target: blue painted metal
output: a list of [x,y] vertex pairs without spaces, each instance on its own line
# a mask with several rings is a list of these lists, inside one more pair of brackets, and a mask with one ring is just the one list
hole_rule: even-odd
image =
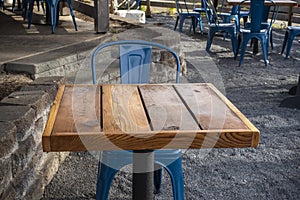
[[231,36],[232,48],[235,55],[237,52],[237,29],[236,24],[232,23],[227,23],[220,21],[219,16],[218,16],[213,3],[211,0],[207,0],[206,2],[207,4],[207,8],[209,8],[211,14],[207,13],[207,17],[209,26],[209,32],[206,47],[206,51],[208,52],[211,46],[213,39],[214,36],[216,32],[222,31],[229,34]]
[[124,84],[131,83],[129,84],[143,83],[147,83],[149,82],[150,72],[150,64],[152,52],[152,48],[150,46],[132,45],[121,45],[120,48],[120,65],[121,83]]
[[[93,83],[96,84],[97,80],[95,66],[96,55],[103,49],[110,46],[116,45],[120,45],[120,69],[121,83],[125,84],[128,83],[146,83],[149,81],[152,47],[157,47],[166,50],[172,54],[176,60],[177,67],[176,76],[176,83],[179,83],[180,73],[180,60],[176,53],[172,49],[157,43],[138,40],[125,40],[121,41],[111,42],[99,46],[95,49],[92,55],[92,71]],[[170,150],[158,150],[154,151],[155,161],[156,166],[160,166],[154,173],[154,185],[156,190],[155,193],[161,192],[161,167],[164,167],[169,174],[172,182],[174,199],[177,200],[184,200],[184,192],[181,155],[181,150]],[[102,151],[102,157],[99,163],[96,199],[106,200],[108,197],[110,186],[115,174],[123,167],[131,163],[132,163],[132,151]]]
[[287,47],[285,59],[288,59],[292,45],[293,41],[295,37],[295,36],[300,35],[300,26],[289,26],[286,31],[285,36],[283,43],[282,49],[281,52],[282,55],[285,49],[286,44],[287,46]]
[[178,15],[177,16],[175,24],[174,30],[176,30],[178,23],[179,20],[179,32],[182,32],[182,30],[185,19],[191,18],[192,20],[192,25],[194,33],[197,26],[197,23],[199,23],[199,28],[201,33],[203,32],[202,19],[200,12],[194,11],[188,8],[187,3],[186,5],[186,0],[181,1],[177,0],[176,1],[176,7]]
[[1,6],[4,11],[5,9],[4,0],[0,0],[0,8]]
[[[270,41],[270,34],[272,26],[276,18],[277,14],[278,8],[275,3],[271,0],[266,0],[271,2],[273,6],[273,10],[271,19],[267,26],[262,26],[263,19],[265,6],[264,5],[264,0],[251,0],[250,3],[250,16],[251,22],[250,20],[249,26],[242,29],[240,29],[240,33],[238,41],[238,50],[241,44],[241,54],[240,59],[239,66],[241,66],[243,59],[245,55],[246,49],[248,43],[250,39],[256,38],[260,41],[264,57],[265,66],[267,67],[269,61],[268,60],[268,48]],[[246,0],[241,2],[240,7],[245,2],[250,0]],[[238,53],[238,51],[237,50],[237,54],[234,56],[236,57]]]

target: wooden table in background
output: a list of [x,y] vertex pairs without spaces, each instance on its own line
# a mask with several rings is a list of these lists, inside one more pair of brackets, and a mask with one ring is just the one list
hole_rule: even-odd
[[[122,84],[108,85],[62,85],[59,89],[48,120],[43,136],[43,148],[46,152],[69,151],[108,150],[121,149],[139,151],[152,151],[156,149],[218,148],[241,148],[258,146],[260,133],[242,113],[211,84],[153,84],[131,85]],[[149,191],[141,191],[152,193],[152,183],[146,187]],[[133,190],[136,184],[146,184],[133,182]]]

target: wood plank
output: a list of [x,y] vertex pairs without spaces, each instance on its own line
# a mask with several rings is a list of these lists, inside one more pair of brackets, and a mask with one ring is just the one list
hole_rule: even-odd
[[100,116],[99,103],[100,105],[99,90],[96,86],[91,85],[87,87],[83,85],[81,86],[76,86],[74,87],[70,86],[66,86],[60,107],[57,116],[55,124],[52,135],[61,132],[78,132],[82,131],[83,132],[87,130],[92,131],[101,131],[100,122]]
[[209,87],[219,96],[222,101],[228,105],[228,106],[243,122],[248,128],[249,129],[254,132],[253,137],[253,141],[252,139],[253,144],[252,145],[253,147],[257,147],[259,142],[260,137],[260,133],[258,129],[240,112],[223,94],[216,88],[212,84],[208,84]]
[[[196,148],[194,149],[205,148],[239,148],[254,147],[258,146],[253,144],[252,140],[254,132],[249,130],[241,130],[238,129],[234,130],[198,130],[197,132],[190,130],[181,131],[179,130],[163,130],[155,132],[155,135],[149,136],[154,132],[127,133],[129,134],[107,133],[91,132],[85,133],[81,132],[80,134],[76,133],[61,133],[54,135],[51,139],[52,148],[51,151],[70,151],[103,150],[118,150],[122,149],[127,150],[138,150],[161,149]],[[143,145],[136,145],[141,144]]]
[[176,85],[175,87],[182,97],[188,106],[193,112],[201,126],[203,130],[221,129],[219,130],[226,129],[247,129],[247,126],[237,117],[233,111],[229,109],[227,105],[214,93],[208,85],[204,84],[194,85]]
[[199,126],[185,106],[177,94],[172,85],[144,85],[140,87],[141,95],[148,113],[151,123],[151,125],[154,131],[161,130],[200,130]]
[[46,126],[42,136],[43,150],[43,151],[47,152],[51,151],[51,142],[50,138],[52,131],[57,115],[60,104],[63,94],[65,87],[64,85],[60,85],[58,90],[55,99],[51,108],[47,123],[46,122]]
[[100,111],[100,100],[101,96],[100,91],[100,86],[94,85],[76,85],[73,87],[72,94],[72,103],[71,101],[72,113],[73,119],[75,124],[75,128],[76,132],[100,132],[101,130],[101,125],[100,127],[101,122]]
[[113,133],[132,132],[149,131],[150,129],[148,121],[138,91],[137,86],[131,85],[105,85],[102,87],[103,97],[103,129],[105,133],[115,132]]

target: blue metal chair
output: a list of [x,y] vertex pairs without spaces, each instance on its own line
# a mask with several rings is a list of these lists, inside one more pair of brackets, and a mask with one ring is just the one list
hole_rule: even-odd
[[[93,84],[97,83],[96,71],[95,67],[96,59],[96,55],[103,49],[110,46],[119,45],[120,53],[120,69],[121,83],[124,84],[148,83],[150,74],[150,68],[152,51],[152,47],[161,49],[170,52],[176,60],[177,69],[176,74],[176,83],[179,83],[180,75],[180,61],[176,53],[169,48],[159,44],[151,42],[136,40],[126,40],[122,41],[111,42],[98,46],[94,51],[92,55],[92,68]],[[154,155],[155,165],[159,166],[154,173],[154,181],[155,193],[159,193],[161,189],[161,183],[162,171],[161,167],[164,167],[171,177],[174,199],[177,200],[184,200],[184,190],[182,168],[181,150],[166,150],[155,150]],[[101,200],[106,200],[108,197],[110,186],[115,175],[121,168],[131,163],[132,163],[132,151],[103,151],[101,160],[99,162],[97,186],[96,199]]]
[[224,12],[222,12],[222,10],[224,6],[224,1],[226,0],[222,0],[222,3],[220,8],[217,12],[218,16],[220,16],[223,20],[223,22],[228,23],[232,20],[234,20],[236,24],[237,27],[241,26],[240,25],[240,20],[242,17],[244,21],[244,25],[246,23],[249,15],[249,12],[247,11],[242,11],[241,9],[239,13],[239,5],[233,5],[230,13]]
[[208,52],[211,46],[213,39],[214,36],[216,32],[220,32],[221,31],[229,34],[231,38],[233,52],[234,52],[235,55],[237,51],[237,28],[235,23],[228,23],[222,22],[222,19],[221,21],[219,16],[218,16],[212,1],[211,0],[207,0],[206,2],[207,4],[207,8],[209,8],[211,14],[207,13],[208,22],[209,26],[209,30],[206,48],[207,53]]
[[287,31],[286,29],[285,37],[283,43],[282,49],[281,52],[282,55],[285,49],[286,43],[287,45],[286,55],[285,58],[288,59],[288,55],[289,56],[293,41],[295,37],[295,36],[300,35],[300,26],[288,26]]
[[[49,8],[50,13],[50,17],[52,29],[52,33],[54,33],[57,23],[59,14],[58,11],[58,5],[60,1],[61,0],[46,0]],[[29,0],[29,4],[28,23],[28,29],[30,29],[31,24],[32,20],[33,8],[34,4],[34,0]],[[75,20],[75,16],[73,11],[72,4],[71,0],[67,0],[70,10],[70,11],[75,28],[76,32],[78,30],[76,21]],[[23,6],[28,4],[25,1],[27,1],[28,0],[24,0]],[[26,11],[27,10],[23,10],[24,16],[25,19]],[[23,8],[26,9],[27,9],[27,5]]]
[[188,18],[192,19],[192,25],[194,33],[197,26],[197,23],[199,23],[199,27],[201,34],[203,31],[202,22],[202,18],[200,13],[196,11],[193,11],[193,9],[189,9],[188,5],[186,4],[186,0],[181,1],[177,0],[175,0],[176,4],[177,14],[174,30],[176,30],[178,23],[179,20],[179,32],[182,32],[182,30],[185,19],[189,19]]
[[[276,17],[278,8],[277,7],[275,3],[271,0],[265,0],[266,1],[259,0],[245,0],[241,2],[240,6],[246,2],[246,1],[250,1],[250,20],[249,27],[246,27],[242,29],[240,29],[240,33],[238,39],[238,50],[236,55],[234,56],[236,57],[238,53],[240,45],[242,45],[241,48],[241,54],[240,59],[239,66],[241,66],[243,59],[245,55],[247,45],[249,41],[250,40],[254,38],[258,39],[260,41],[263,53],[265,65],[266,67],[268,64],[268,48],[270,41],[270,35],[271,29]],[[269,26],[262,27],[262,20],[265,7],[264,5],[265,1],[271,2],[273,9],[272,16],[268,25]]]
[[[264,8],[262,16],[261,29],[267,29],[269,28],[269,30],[270,30],[269,34],[270,38],[270,42],[271,48],[272,49],[274,48],[273,41],[273,39],[272,28],[270,28],[269,27],[270,26],[270,23],[268,21],[270,10],[271,7],[265,5]],[[250,27],[250,23],[246,23],[245,26],[245,27],[249,28]],[[252,39],[250,45],[252,48]],[[275,15],[275,19],[277,18]],[[277,10],[276,12],[278,13]]]

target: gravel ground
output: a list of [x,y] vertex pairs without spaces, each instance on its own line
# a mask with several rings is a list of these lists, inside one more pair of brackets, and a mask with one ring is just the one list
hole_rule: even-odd
[[[271,199],[300,199],[300,110],[279,107],[280,102],[285,98],[290,96],[287,91],[297,83],[300,70],[300,43],[294,42],[290,60],[286,60],[279,54],[285,30],[277,28],[274,32],[274,49],[270,53],[270,63],[268,68],[264,67],[261,54],[253,56],[248,50],[242,68],[237,67],[239,57],[235,62],[230,46],[230,40],[223,41],[221,37],[215,37],[210,54],[205,53],[206,35],[190,34],[187,25],[182,36],[182,45],[187,59],[188,69],[186,76],[188,82],[212,82],[232,101],[261,132],[261,138],[258,148],[238,149],[226,149],[188,150],[183,153],[183,165],[185,189],[185,199],[191,200],[204,199],[210,200],[215,199]],[[46,188],[43,199],[94,199],[96,188],[97,160],[90,153],[72,153],[60,167],[57,173],[51,182]],[[119,172],[115,178],[110,190],[109,199],[131,199],[131,173]],[[149,23],[173,29],[174,24],[174,18],[163,14],[154,14],[152,19],[147,19]],[[172,192],[169,176],[164,172],[162,188],[163,193],[155,195],[155,199],[172,199]],[[283,22],[278,22],[282,26]]]

